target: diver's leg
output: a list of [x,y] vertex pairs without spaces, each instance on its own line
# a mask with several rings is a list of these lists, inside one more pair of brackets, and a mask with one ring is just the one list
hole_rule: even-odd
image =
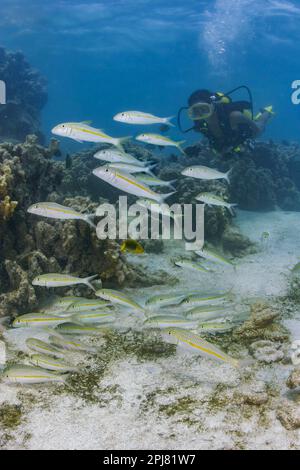
[[265,130],[266,125],[272,116],[271,112],[265,111],[263,112],[262,112],[260,116],[254,121],[257,127],[258,131],[258,135],[262,134]]

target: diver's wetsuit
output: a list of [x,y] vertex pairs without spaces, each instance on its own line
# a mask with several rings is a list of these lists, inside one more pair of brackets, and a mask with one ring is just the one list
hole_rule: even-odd
[[245,101],[236,101],[238,102],[222,103],[218,103],[215,108],[214,117],[216,120],[221,134],[217,136],[218,132],[214,133],[211,126],[204,120],[195,121],[195,130],[202,133],[209,141],[211,147],[215,150],[219,152],[226,150],[235,149],[245,142],[246,140],[254,137],[253,130],[247,123],[239,123],[236,129],[233,130],[230,117],[233,112],[239,112],[243,114],[251,112],[251,106],[249,102]]

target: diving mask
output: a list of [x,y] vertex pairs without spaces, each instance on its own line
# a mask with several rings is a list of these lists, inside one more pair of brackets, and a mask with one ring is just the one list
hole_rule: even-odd
[[200,103],[196,103],[189,108],[188,109],[187,113],[190,119],[194,121],[199,120],[203,120],[207,119],[211,117],[214,111],[214,104],[212,104],[204,102],[198,102]]

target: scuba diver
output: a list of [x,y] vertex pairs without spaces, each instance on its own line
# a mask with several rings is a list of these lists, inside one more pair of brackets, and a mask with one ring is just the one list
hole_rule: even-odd
[[[214,151],[224,155],[233,151],[238,152],[242,150],[241,146],[260,136],[264,131],[267,123],[274,113],[271,106],[264,108],[255,118],[253,114],[253,103],[251,91],[245,86],[241,86],[225,94],[221,93],[213,93],[208,90],[203,89],[195,91],[189,98],[188,103],[188,107],[184,107],[179,110],[178,117],[178,127],[184,133],[194,130],[203,134],[208,139],[210,146]],[[249,101],[232,101],[230,95],[239,89],[246,89],[249,95]],[[193,127],[186,130],[182,130],[181,123],[181,112],[187,109],[188,116],[194,123]]]

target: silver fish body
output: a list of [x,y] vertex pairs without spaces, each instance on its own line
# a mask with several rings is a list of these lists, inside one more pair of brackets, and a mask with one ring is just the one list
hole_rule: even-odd
[[30,357],[30,363],[35,366],[48,370],[61,373],[71,372],[75,372],[79,369],[78,368],[73,366],[62,360],[56,359],[50,356],[43,355],[39,354],[35,354]]
[[55,356],[55,357],[64,358],[64,354],[61,350],[57,349],[54,345],[38,339],[36,338],[28,338],[26,341],[26,345],[29,349],[33,351],[41,354]]
[[152,199],[158,202],[162,202],[173,193],[167,194],[159,194],[155,192],[149,187],[145,184],[136,179],[133,175],[117,170],[106,165],[93,170],[93,174],[104,181],[120,190],[136,196],[143,198]]
[[50,273],[48,274],[40,275],[35,278],[32,282],[32,286],[48,287],[46,288],[57,287],[65,287],[83,284],[95,291],[94,287],[92,286],[91,281],[97,278],[98,275],[91,276],[86,278],[81,278],[73,276],[66,274]]
[[76,211],[71,208],[55,203],[47,202],[40,202],[33,205],[29,207],[27,211],[28,213],[38,215],[43,217],[55,219],[60,220],[81,220],[87,223],[94,228],[96,227],[92,220],[94,216],[93,214],[82,214]]
[[3,373],[4,379],[6,383],[11,384],[39,384],[53,382],[65,383],[66,379],[66,376],[62,376],[41,368],[40,367],[30,366],[20,364],[16,364],[6,369]]

